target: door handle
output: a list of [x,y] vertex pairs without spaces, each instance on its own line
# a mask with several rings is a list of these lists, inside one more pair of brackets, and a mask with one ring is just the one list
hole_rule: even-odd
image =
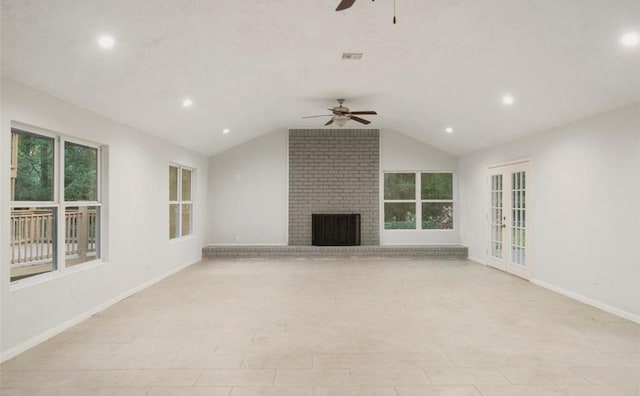
[[503,223],[501,226],[502,228],[506,228],[506,224]]

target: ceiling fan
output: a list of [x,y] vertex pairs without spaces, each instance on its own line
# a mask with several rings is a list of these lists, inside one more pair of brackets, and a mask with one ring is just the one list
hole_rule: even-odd
[[332,117],[328,122],[323,125],[327,126],[332,124],[335,122],[337,126],[341,127],[345,125],[349,120],[351,120],[367,125],[371,122],[358,116],[359,115],[377,115],[377,111],[350,111],[350,109],[343,105],[345,99],[339,98],[341,99],[337,99],[338,105],[328,110],[332,112],[332,114],[322,115],[307,116],[302,118],[328,117]]
[[[336,11],[341,11],[352,7],[356,0],[341,0],[336,9]],[[395,7],[395,0],[394,1],[394,10],[393,23],[396,24]],[[371,0],[374,1],[376,0]]]

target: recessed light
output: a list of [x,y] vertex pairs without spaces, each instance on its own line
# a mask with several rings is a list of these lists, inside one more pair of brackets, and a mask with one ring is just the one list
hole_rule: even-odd
[[188,107],[192,106],[193,102],[191,99],[187,98],[185,98],[182,103],[183,107],[187,108]]
[[620,38],[620,42],[623,46],[628,47],[637,47],[640,42],[640,36],[638,33],[634,32],[629,32],[625,34]]
[[115,41],[113,37],[107,35],[103,35],[98,38],[98,43],[100,47],[106,49],[111,48],[115,45]]
[[515,99],[513,96],[509,95],[505,95],[504,97],[503,95],[502,102],[503,104],[509,106],[514,104],[515,100]]
[[222,133],[225,134],[226,134],[230,133],[230,129],[228,128],[224,128],[226,129],[223,129]]
[[448,133],[453,133],[453,131],[454,131],[452,127],[448,127],[444,130]]

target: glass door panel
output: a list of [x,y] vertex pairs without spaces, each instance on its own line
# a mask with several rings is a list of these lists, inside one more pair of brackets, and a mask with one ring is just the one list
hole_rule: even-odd
[[529,163],[524,162],[500,167],[490,168],[488,173],[489,193],[489,210],[488,214],[489,236],[489,246],[487,250],[488,264],[502,270],[527,279],[531,278],[531,268],[528,256],[528,244],[529,233],[527,220],[529,216],[527,202],[529,198],[530,187],[527,178]]
[[525,203],[526,199],[525,183],[526,173],[522,171],[511,173],[512,182],[511,185],[511,191],[513,198],[511,206],[511,263],[516,265],[525,266],[526,257],[525,252],[526,245],[525,241],[526,237],[526,230],[524,222],[525,210],[526,210]]
[[491,256],[499,259],[503,259],[503,243],[502,230],[503,218],[502,193],[503,195],[502,186],[502,174],[496,174],[491,176],[491,202],[490,217],[491,247],[490,252]]

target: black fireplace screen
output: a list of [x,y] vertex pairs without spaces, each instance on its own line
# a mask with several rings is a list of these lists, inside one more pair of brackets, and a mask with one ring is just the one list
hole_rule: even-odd
[[351,246],[360,245],[360,214],[312,214],[312,245],[317,246]]

